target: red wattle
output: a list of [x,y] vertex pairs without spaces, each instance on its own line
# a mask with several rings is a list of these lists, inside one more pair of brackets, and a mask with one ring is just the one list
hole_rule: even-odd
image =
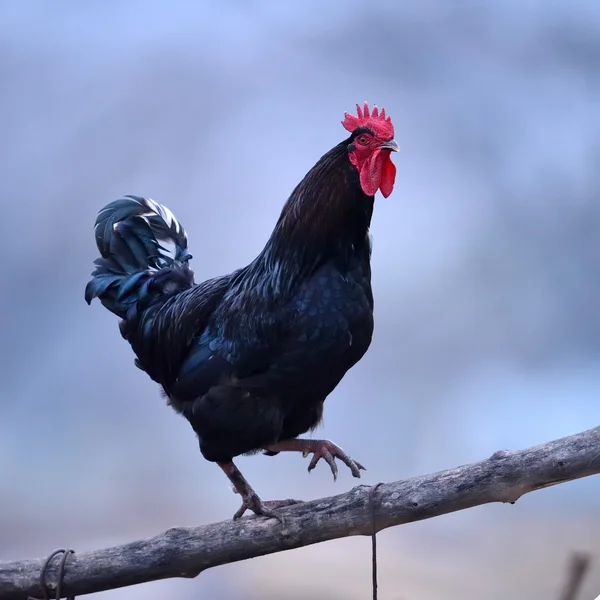
[[376,150],[372,155],[362,166],[360,170],[360,180],[361,186],[365,194],[372,196],[380,189],[382,194],[386,199],[392,192],[395,181],[396,172],[396,168],[391,159],[389,151]]
[[383,196],[386,198],[392,193],[395,181],[396,173],[396,167],[391,158],[388,152],[384,161],[381,178],[380,185],[380,190]]

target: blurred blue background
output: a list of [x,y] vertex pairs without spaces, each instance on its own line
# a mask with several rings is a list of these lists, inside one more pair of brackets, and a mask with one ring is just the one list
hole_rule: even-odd
[[[101,206],[125,193],[146,195],[169,206],[187,229],[198,280],[247,264],[261,250],[288,194],[319,157],[347,135],[339,121],[363,99],[385,107],[393,119],[400,148],[396,189],[388,200],[378,195],[372,229],[376,330],[371,350],[327,400],[321,436],[331,438],[368,467],[363,483],[395,480],[483,459],[496,450],[526,447],[600,425],[600,320],[598,316],[600,239],[600,5],[596,0],[569,2],[558,0],[489,2],[406,1],[270,2],[258,0],[189,2],[8,0],[0,5],[0,97],[2,186],[1,401],[0,412],[0,559],[44,556],[56,546],[71,546],[80,552],[151,536],[173,525],[196,525],[229,518],[239,505],[220,469],[202,460],[191,427],[166,406],[156,386],[133,365],[133,354],[118,332],[117,319],[96,302],[89,308],[82,297],[96,254],[92,225]],[[380,594],[390,600],[545,599],[557,596],[570,550],[599,551],[600,478],[590,478],[527,495],[514,506],[490,505],[380,533]],[[359,599],[370,597],[370,544],[367,538],[351,538],[213,569],[194,580],[169,580],[97,595],[108,600],[151,600],[168,597],[240,600]],[[348,490],[356,483],[344,468],[336,484],[323,464],[309,476],[300,455],[240,458],[240,468],[264,498],[314,498]],[[600,571],[595,563],[582,597],[600,594]]]

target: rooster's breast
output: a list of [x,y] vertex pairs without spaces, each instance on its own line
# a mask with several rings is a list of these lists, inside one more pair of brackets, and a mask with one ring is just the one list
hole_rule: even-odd
[[354,269],[344,272],[332,265],[325,265],[300,287],[294,301],[295,319],[291,338],[302,356],[299,360],[307,386],[317,386],[319,394],[325,396],[332,391],[349,369],[360,360],[370,346],[373,332],[373,300],[368,266],[357,265]]

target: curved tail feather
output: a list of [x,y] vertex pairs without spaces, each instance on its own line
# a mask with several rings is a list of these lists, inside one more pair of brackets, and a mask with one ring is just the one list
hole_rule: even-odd
[[88,304],[97,296],[107,309],[124,319],[132,316],[132,308],[136,313],[147,307],[160,297],[169,296],[194,285],[193,274],[187,263],[193,257],[188,253],[186,232],[169,209],[148,198],[127,195],[110,203],[99,212],[95,225],[95,239],[101,257],[94,261],[96,267],[85,289],[85,298]]

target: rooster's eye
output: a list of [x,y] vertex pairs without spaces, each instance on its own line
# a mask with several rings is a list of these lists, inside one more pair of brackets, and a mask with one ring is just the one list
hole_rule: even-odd
[[357,140],[360,145],[367,145],[368,141],[367,137],[366,136],[362,136],[357,139]]

